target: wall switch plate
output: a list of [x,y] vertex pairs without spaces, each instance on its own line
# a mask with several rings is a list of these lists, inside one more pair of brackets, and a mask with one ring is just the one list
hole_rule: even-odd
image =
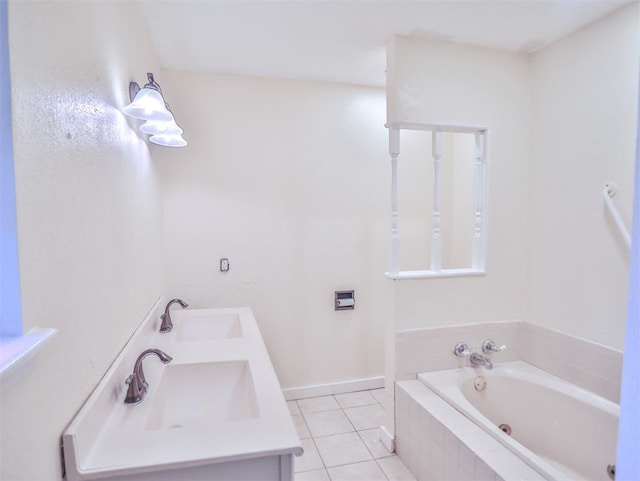
[[220,261],[220,271],[223,272],[228,272],[230,268],[229,259],[227,258],[221,258]]

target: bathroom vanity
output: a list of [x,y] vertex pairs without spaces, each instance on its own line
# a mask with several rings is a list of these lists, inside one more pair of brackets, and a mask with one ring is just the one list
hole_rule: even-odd
[[[294,481],[293,457],[302,454],[303,450],[253,314],[249,308],[171,310],[174,327],[170,333],[158,333],[161,310],[159,301],[131,339],[86,403],[61,437],[66,478],[70,481],[105,479],[129,481],[271,480]],[[147,349],[159,349],[173,358],[165,365],[154,356],[145,359],[143,368],[148,387],[144,400],[137,404],[124,404],[127,388],[125,380],[131,375],[137,356]]]

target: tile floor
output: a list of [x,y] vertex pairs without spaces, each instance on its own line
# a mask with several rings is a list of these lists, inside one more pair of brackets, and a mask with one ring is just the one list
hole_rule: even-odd
[[336,395],[288,401],[289,408],[305,452],[303,456],[295,459],[295,481],[416,481],[413,476],[396,455],[389,453],[379,440],[379,427],[383,422],[383,389],[377,389]]

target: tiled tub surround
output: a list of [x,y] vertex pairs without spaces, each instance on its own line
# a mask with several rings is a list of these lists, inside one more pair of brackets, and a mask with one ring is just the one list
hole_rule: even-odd
[[[457,341],[466,341],[472,350],[480,351],[482,342],[491,337],[499,344],[506,344],[509,349],[492,355],[494,363],[521,360],[582,389],[584,395],[594,394],[614,403],[618,403],[622,358],[622,354],[618,351],[555,331],[520,321],[510,321],[398,332],[396,339],[395,441],[398,454],[418,480],[460,480],[575,479],[575,476],[542,476],[495,439],[473,423],[452,405],[415,378],[420,374],[443,370],[454,370],[468,366],[468,360],[452,354],[453,347]],[[594,479],[606,479],[606,465],[601,474]]]
[[466,342],[471,350],[481,352],[482,342],[489,337],[499,345],[505,344],[508,349],[491,355],[494,362],[520,360],[619,404],[620,385],[622,366],[622,352],[602,345],[523,321],[502,321],[437,328],[397,331],[396,336],[395,380],[414,380],[419,373],[443,370],[467,366],[467,358],[454,356],[452,352],[455,344],[460,341]]
[[471,422],[461,413],[417,380],[397,382],[396,387],[396,452],[418,481],[542,481],[544,478],[495,439]]
[[[609,481],[607,466],[615,462],[619,406],[612,402],[521,361],[497,363],[491,371],[476,366],[419,374],[419,380],[431,389],[547,479]],[[505,424],[510,430],[510,436],[498,429]]]
[[[249,308],[171,310],[175,328],[167,334],[157,332],[164,302],[159,300],[140,326],[63,435],[66,478],[70,481],[101,479],[140,481],[260,479],[293,480],[293,457],[303,453],[302,448],[253,314]],[[169,364],[163,365],[156,358],[146,359],[143,366],[149,389],[145,399],[138,405],[124,405],[126,390],[125,380],[132,371],[137,356],[146,348],[159,348],[174,358]],[[216,326],[207,325],[207,319],[216,319]],[[218,383],[206,383],[215,376]],[[188,320],[189,330],[184,329]],[[238,406],[246,408],[242,413]]]

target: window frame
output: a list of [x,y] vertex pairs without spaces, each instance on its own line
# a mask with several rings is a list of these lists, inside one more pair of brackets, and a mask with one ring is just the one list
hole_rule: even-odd
[[44,344],[57,330],[48,328],[36,328],[25,334],[23,328],[20,289],[17,224],[12,127],[11,87],[8,36],[8,0],[0,0],[0,380],[4,381],[9,373],[18,372],[18,367],[24,367],[29,361],[33,360]]
[[[389,151],[391,158],[391,251],[389,263],[389,270],[384,273],[386,277],[394,280],[468,276],[480,276],[486,274],[486,259],[488,224],[488,183],[489,161],[489,128],[485,126],[457,124],[422,123],[395,121],[385,125],[389,130]],[[400,152],[400,130],[416,130],[432,132],[432,144],[435,174],[433,187],[434,201],[432,228],[431,259],[429,268],[418,270],[400,270],[399,264],[400,239],[398,222],[399,218],[398,197],[398,159]],[[472,261],[471,266],[451,269],[441,269],[442,253],[440,233],[439,164],[442,153],[442,137],[446,133],[469,133],[475,135],[474,204],[474,229],[471,255]]]

